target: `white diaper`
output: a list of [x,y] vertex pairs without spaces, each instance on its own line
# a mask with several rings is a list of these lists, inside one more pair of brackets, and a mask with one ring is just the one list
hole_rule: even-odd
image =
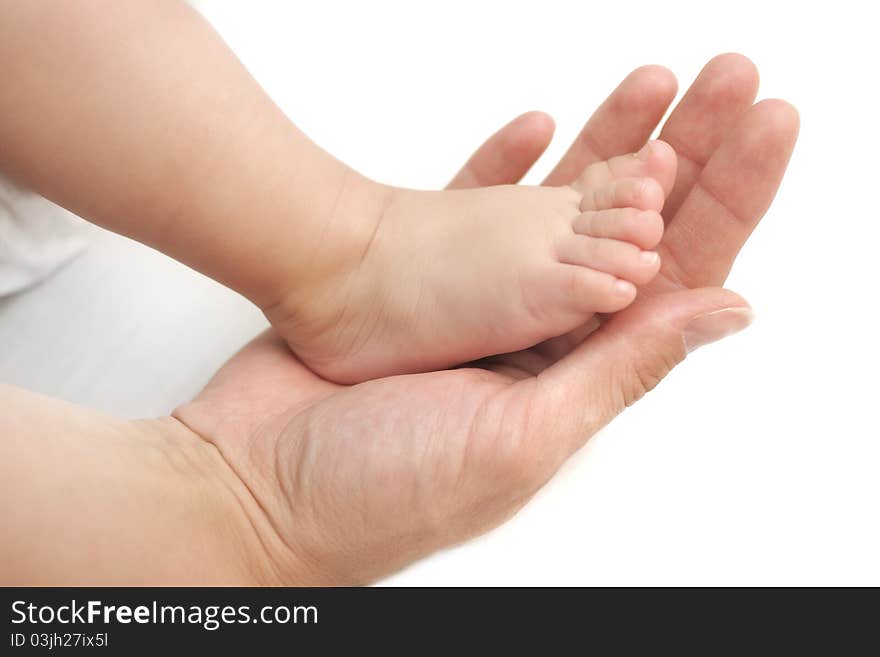
[[82,251],[87,243],[87,224],[73,214],[38,195],[21,189],[0,174],[0,296],[8,295],[33,285],[46,278]]

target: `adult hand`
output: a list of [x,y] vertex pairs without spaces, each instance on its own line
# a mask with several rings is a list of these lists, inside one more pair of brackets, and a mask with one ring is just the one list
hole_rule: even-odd
[[[176,417],[214,446],[245,485],[249,498],[241,503],[262,541],[261,570],[280,583],[364,583],[393,571],[419,557],[499,525],[524,504],[591,435],[662,379],[691,349],[747,325],[750,315],[746,302],[733,293],[710,286],[721,284],[741,246],[772,200],[796,140],[798,119],[794,109],[779,100],[753,104],[758,77],[750,61],[728,54],[709,63],[668,120],[661,135],[679,154],[679,174],[665,211],[667,231],[659,251],[664,261],[662,272],[631,307],[613,317],[594,333],[591,326],[522,352],[487,360],[480,366],[376,380],[349,387],[325,382],[297,362],[273,332],[261,336],[230,361],[197,399],[176,410]],[[590,162],[637,149],[647,140],[675,93],[674,77],[662,68],[637,69],[602,105],[547,180],[547,184],[567,183]],[[544,115],[532,113],[513,122],[484,144],[453,182],[453,187],[516,182],[548,143],[553,126]]]

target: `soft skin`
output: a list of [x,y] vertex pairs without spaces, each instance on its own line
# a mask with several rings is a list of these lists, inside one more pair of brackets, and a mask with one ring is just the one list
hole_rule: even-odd
[[396,190],[388,196],[366,246],[359,245],[328,268],[319,254],[314,257],[315,273],[304,273],[293,293],[265,313],[301,362],[325,379],[341,383],[354,383],[395,374],[431,371],[529,347],[590,321],[597,312],[612,313],[629,305],[636,298],[636,286],[652,281],[661,266],[656,248],[663,233],[662,206],[675,178],[676,155],[666,143],[654,140],[637,152],[589,165],[571,185],[534,187],[512,185],[439,192]]
[[632,303],[638,286],[653,278],[660,266],[656,247],[664,226],[659,211],[675,177],[676,156],[666,143],[650,143],[639,155],[598,162],[564,184],[533,187],[506,185],[434,192],[401,189],[367,179],[311,142],[269,98],[208,23],[185,3],[172,1],[34,0],[0,5],[0,168],[20,183],[91,221],[152,246],[226,284],[257,303],[300,360],[324,378],[349,384],[384,376],[439,369],[530,346],[588,322],[596,312],[614,312]]
[[[120,421],[12,389],[0,388],[4,413],[0,414],[0,474],[9,491],[0,498],[0,516],[7,539],[0,543],[0,578],[5,583],[51,584],[202,583],[352,584],[372,581],[438,549],[489,530],[516,512],[574,451],[617,414],[659,382],[692,349],[746,326],[751,315],[742,298],[719,288],[742,245],[773,199],[797,137],[798,114],[784,101],[754,103],[758,73],[742,56],[727,55],[711,60],[671,115],[660,136],[680,154],[677,180],[663,214],[667,228],[659,249],[664,261],[662,271],[631,306],[600,326],[588,325],[539,346],[469,368],[387,378],[350,387],[325,382],[292,358],[275,333],[260,337],[227,364],[198,398],[178,409],[172,418],[139,422]],[[548,185],[569,182],[591,162],[636,150],[649,136],[675,94],[675,80],[667,70],[650,66],[633,72],[598,110],[548,180]],[[549,142],[553,127],[545,115],[534,113],[519,118],[491,138],[452,181],[458,187],[516,182]]]

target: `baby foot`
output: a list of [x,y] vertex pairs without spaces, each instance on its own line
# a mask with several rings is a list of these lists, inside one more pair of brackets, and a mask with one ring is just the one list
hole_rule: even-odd
[[669,145],[655,140],[636,153],[591,165],[571,187],[504,186],[460,191],[426,192],[385,188],[376,222],[361,246],[337,256],[334,266],[315,266],[318,275],[265,313],[301,360],[317,373],[339,383],[353,383],[382,376],[440,369],[487,356],[519,350],[583,325],[595,313],[615,312],[629,305],[636,297],[636,286],[649,282],[660,269],[659,255],[652,250],[660,241],[664,225],[659,213],[675,176],[676,156]]

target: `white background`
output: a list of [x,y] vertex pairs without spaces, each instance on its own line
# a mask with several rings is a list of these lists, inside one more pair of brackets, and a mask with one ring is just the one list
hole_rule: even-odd
[[[561,155],[590,113],[630,70],[645,63],[663,64],[677,73],[683,91],[708,59],[719,52],[740,51],[753,59],[763,74],[760,97],[784,97],[801,110],[802,134],[778,198],[742,253],[727,285],[752,301],[758,321],[744,333],[694,354],[657,389],[593,439],[514,521],[482,538],[424,561],[389,579],[388,584],[581,584],[880,584],[880,430],[876,414],[878,386],[878,266],[880,158],[876,21],[868,15],[870,3],[540,2],[262,3],[204,2],[200,8],[294,121],[320,144],[367,175],[396,185],[442,187],[478,143],[523,110],[542,109],[557,118],[557,138],[529,181],[535,183]],[[91,250],[51,282],[0,304],[0,338],[7,347],[0,361],[0,379],[128,416],[160,414],[197,389],[220,363],[265,323],[241,298],[142,247],[116,237],[98,236]]]

